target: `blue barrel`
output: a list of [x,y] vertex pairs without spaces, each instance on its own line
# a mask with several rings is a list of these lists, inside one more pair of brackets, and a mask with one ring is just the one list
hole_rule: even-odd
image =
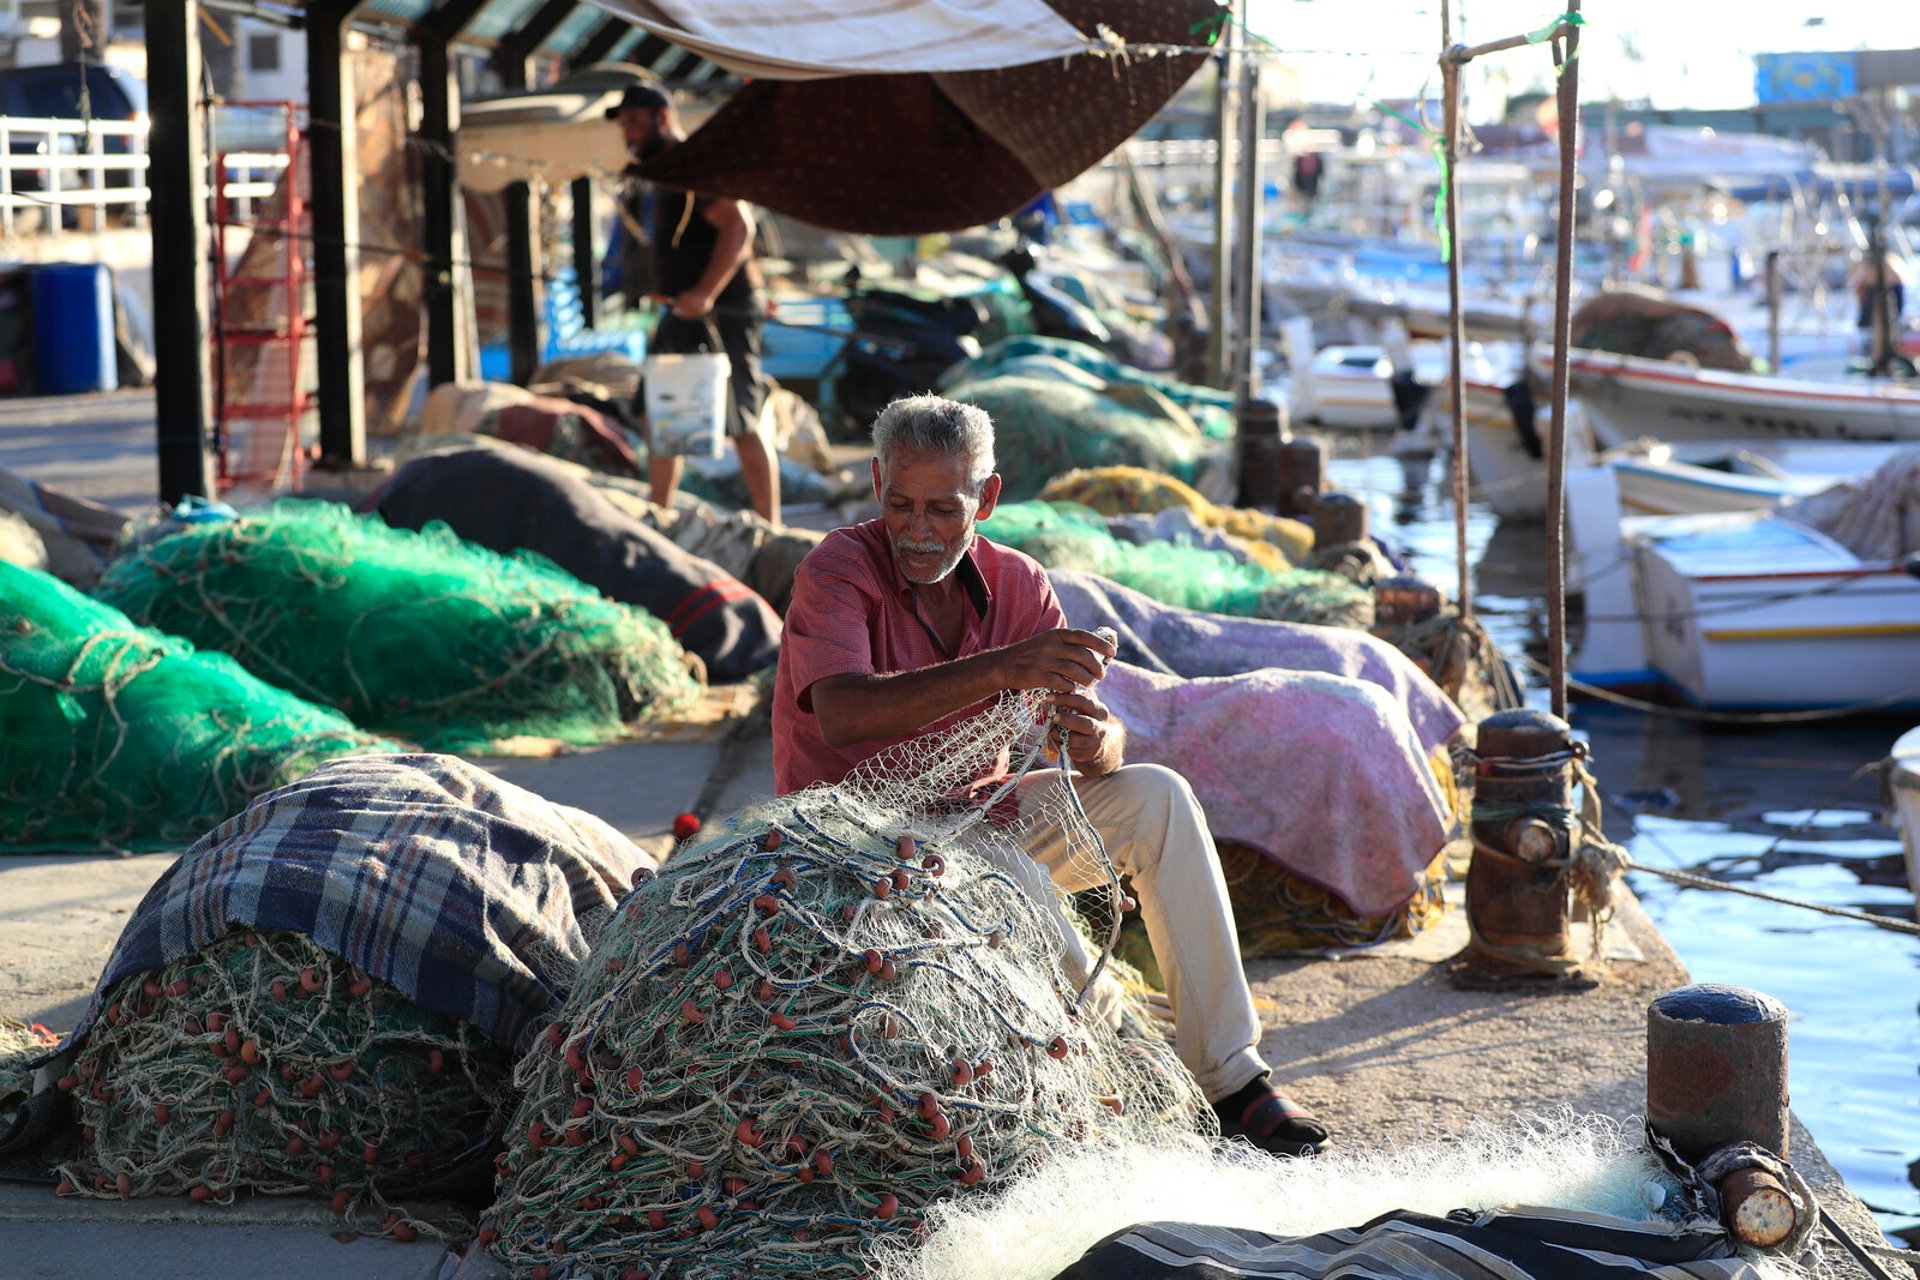
[[43,394],[71,394],[110,391],[117,388],[116,350],[111,280],[108,267],[98,264],[43,264],[32,268],[31,293],[37,387]]

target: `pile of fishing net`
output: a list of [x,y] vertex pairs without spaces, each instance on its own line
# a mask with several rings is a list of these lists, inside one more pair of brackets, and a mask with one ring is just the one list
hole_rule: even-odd
[[[237,1191],[325,1194],[367,1226],[388,1195],[471,1179],[491,1186],[490,1154],[511,1112],[513,1063],[569,992],[592,945],[632,878],[654,861],[600,819],[531,794],[453,756],[362,756],[328,763],[221,824],[161,874],[128,921],[75,1032],[58,1052],[58,1085],[76,1104],[80,1153],[61,1161],[67,1192],[89,1195],[185,1194],[197,1200],[224,1199]],[[399,1237],[415,1228],[390,1217],[375,1220]]]
[[230,654],[250,671],[316,702],[336,707],[360,723],[440,749],[472,748],[499,739],[528,734],[585,745],[617,738],[630,721],[669,715],[689,704],[700,689],[693,664],[660,621],[638,608],[613,602],[536,555],[503,556],[463,541],[442,525],[404,531],[330,503],[284,501],[261,513],[182,524],[128,553],[102,577],[97,594],[136,620]]
[[1149,387],[1187,412],[1209,438],[1230,440],[1234,433],[1232,394],[1128,365],[1090,344],[1067,339],[1027,334],[1008,337],[987,347],[981,355],[956,367],[942,378],[941,390],[963,380],[972,381],[1016,371],[1029,374],[1041,372],[1099,390],[1108,384],[1129,383]]
[[46,573],[0,562],[0,851],[164,846],[189,840],[261,794],[305,774],[328,757],[399,750],[397,744],[358,730],[347,718],[262,682],[224,654],[198,651],[185,641],[136,625],[115,609],[86,597]]
[[1175,509],[1190,511],[1201,523],[1245,541],[1263,567],[1275,570],[1306,563],[1313,551],[1315,539],[1312,527],[1303,522],[1251,509],[1215,504],[1178,479],[1136,467],[1115,466],[1071,471],[1053,478],[1037,496],[1041,501],[1075,503],[1110,517]]
[[1374,619],[1371,593],[1334,574],[1304,569],[1268,570],[1217,551],[1165,543],[1132,544],[1115,539],[1099,514],[1070,504],[1034,501],[1002,504],[980,528],[993,541],[1024,551],[1050,569],[1082,570],[1120,583],[1165,604],[1210,613],[1366,629]]
[[1242,956],[1250,960],[1328,948],[1357,948],[1414,935],[1438,923],[1445,913],[1445,887],[1450,875],[1445,852],[1435,857],[1419,880],[1413,896],[1400,907],[1377,915],[1361,915],[1330,890],[1287,870],[1271,857],[1251,845],[1224,839],[1217,842],[1218,855],[1230,898]]
[[[104,1010],[58,1087],[71,1092],[81,1126],[82,1150],[60,1167],[63,1195],[179,1195],[225,1202],[241,1187],[268,1194],[313,1193],[331,1196],[337,1212],[370,1203],[454,1162],[501,1131],[508,1110],[513,1057],[465,1022],[425,1010],[403,994],[294,932],[238,930],[164,968],[127,977],[103,993]],[[393,1219],[385,1223],[404,1239],[413,1230]]]
[[1123,1040],[1078,996],[1061,969],[1061,929],[1029,887],[1035,866],[986,815],[992,805],[943,812],[938,800],[1033,726],[1039,703],[1015,696],[946,735],[904,747],[843,783],[759,803],[710,828],[631,894],[583,968],[579,986],[516,1076],[525,1098],[512,1126],[500,1199],[480,1238],[519,1274],[607,1277],[652,1274],[699,1280],[792,1274],[860,1276],[877,1241],[914,1239],[930,1204],[1005,1180],[1078,1142],[1129,1142],[1198,1128],[1209,1113],[1190,1078],[1160,1040]]
[[1068,382],[1015,374],[959,381],[945,390],[948,397],[983,408],[993,419],[999,468],[1008,501],[1032,498],[1054,475],[1077,468],[1127,464],[1170,474],[1207,493],[1223,497],[1232,489],[1230,453],[1221,442],[1207,438],[1186,411],[1147,385],[1116,382],[1098,390]]

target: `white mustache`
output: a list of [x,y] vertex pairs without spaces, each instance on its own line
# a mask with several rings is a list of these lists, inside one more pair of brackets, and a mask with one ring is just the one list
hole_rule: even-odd
[[947,548],[946,544],[940,542],[922,543],[905,540],[898,540],[895,545],[902,551],[917,554],[942,554]]

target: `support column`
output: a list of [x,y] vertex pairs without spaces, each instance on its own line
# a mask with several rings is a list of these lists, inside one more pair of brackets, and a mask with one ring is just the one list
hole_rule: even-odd
[[413,38],[420,57],[422,169],[422,213],[428,377],[430,387],[465,377],[458,313],[463,301],[455,286],[456,205],[458,198],[452,148],[459,121],[459,91],[452,74],[451,46],[488,0],[452,0],[417,23]]
[[170,506],[191,493],[209,497],[215,492],[210,427],[213,421],[207,296],[211,283],[206,197],[205,110],[201,92],[198,0],[145,0],[150,121],[149,207],[153,254],[156,437],[159,497]]
[[[506,288],[508,301],[510,380],[525,386],[538,366],[540,351],[540,305],[533,231],[535,216],[529,184],[517,181],[505,189],[507,247]],[[529,81],[527,59],[574,7],[572,0],[549,0],[514,35],[503,41],[496,52],[497,68],[507,89],[526,89]]]
[[307,46],[310,115],[309,148],[314,267],[317,382],[322,468],[342,469],[365,464],[365,395],[359,261],[358,163],[353,100],[345,50],[348,21],[361,0],[312,0],[308,7]]
[[597,329],[598,311],[598,282],[594,244],[595,220],[593,209],[594,188],[592,178],[582,177],[573,180],[570,187],[572,210],[572,253],[574,270],[584,326],[588,329]]

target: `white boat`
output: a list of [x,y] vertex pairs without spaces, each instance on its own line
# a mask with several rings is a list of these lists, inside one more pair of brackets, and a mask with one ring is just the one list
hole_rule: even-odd
[[[1506,385],[1470,377],[1462,381],[1471,499],[1485,504],[1500,520],[1524,523],[1543,521],[1546,509],[1545,445],[1550,432],[1551,407],[1536,398],[1528,415],[1525,400],[1510,400]],[[1396,453],[1440,452],[1451,447],[1452,425],[1450,402],[1444,382],[1431,390],[1415,429],[1396,444]],[[1569,470],[1589,466],[1599,450],[1582,406],[1577,400],[1569,400],[1566,421],[1566,453]],[[1526,414],[1531,430],[1523,431],[1516,413]]]
[[1920,727],[1915,727],[1897,740],[1893,748],[1889,787],[1892,796],[1894,822],[1901,831],[1909,886],[1916,896],[1915,917],[1920,920]]
[[[1407,341],[1403,333],[1382,343],[1338,344],[1315,349],[1311,321],[1297,316],[1281,325],[1289,370],[1288,403],[1291,420],[1344,430],[1393,430],[1402,426],[1394,395],[1393,380],[1397,367],[1408,369],[1416,381],[1438,394],[1449,374],[1448,350],[1443,343]],[[1480,343],[1466,345],[1464,369],[1467,376],[1484,382],[1498,378],[1504,370]]]
[[1625,515],[1673,515],[1728,511],[1767,510],[1838,484],[1869,476],[1891,457],[1914,447],[1909,443],[1844,441],[1737,441],[1668,443],[1645,440],[1604,454],[1598,459],[1613,468],[1617,477],[1622,508]]
[[1920,386],[1866,380],[1814,381],[1698,368],[1672,362],[1580,349],[1570,354],[1570,383],[1589,411],[1599,440],[1609,449],[1646,436],[1670,442],[1706,440],[1920,440]]
[[1887,709],[1920,707],[1920,574],[1915,559],[1863,559],[1832,537],[1767,511],[1621,519],[1617,474],[1603,465],[1568,476],[1569,524],[1585,606],[1586,632],[1572,665],[1575,680],[1605,688],[1664,686],[1697,706],[1727,710]]

